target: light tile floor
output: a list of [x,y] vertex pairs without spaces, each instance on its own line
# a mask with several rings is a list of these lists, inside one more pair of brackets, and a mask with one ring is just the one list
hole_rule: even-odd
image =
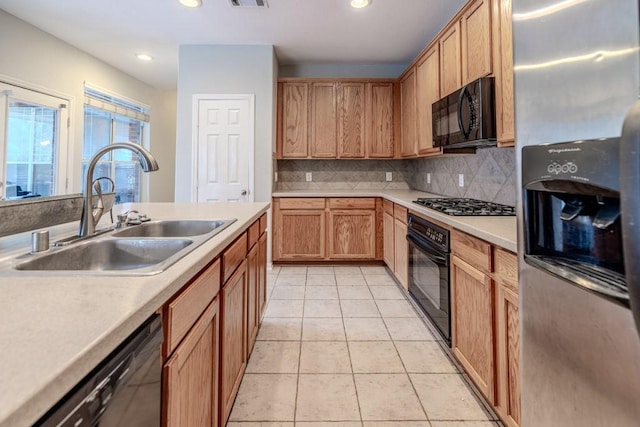
[[458,370],[443,351],[439,337],[432,332],[384,267],[323,266],[295,267],[276,267],[268,273],[268,306],[227,426],[232,427],[495,427],[502,426],[483,407]]

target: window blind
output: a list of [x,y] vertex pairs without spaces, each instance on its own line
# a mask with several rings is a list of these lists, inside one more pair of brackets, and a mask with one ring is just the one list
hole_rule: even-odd
[[108,93],[106,93],[85,84],[84,104],[101,110],[145,122],[150,122],[149,108],[147,106],[136,104],[128,100],[120,98]]

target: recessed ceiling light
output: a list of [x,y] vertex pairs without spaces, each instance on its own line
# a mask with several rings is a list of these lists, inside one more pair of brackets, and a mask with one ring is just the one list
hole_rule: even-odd
[[139,53],[135,55],[139,60],[144,61],[151,61],[154,59],[151,55],[143,53]]
[[179,2],[183,5],[187,7],[194,8],[202,6],[202,0],[179,0]]
[[371,0],[351,0],[350,5],[354,8],[363,8],[371,4]]

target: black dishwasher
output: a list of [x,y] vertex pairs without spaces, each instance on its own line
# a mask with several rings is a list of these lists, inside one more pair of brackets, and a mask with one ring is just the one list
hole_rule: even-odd
[[161,377],[162,371],[161,360],[162,326],[160,316],[156,314],[150,318],[131,335],[49,411],[34,426],[54,427],[82,427],[86,426],[115,427],[155,427],[161,425]]

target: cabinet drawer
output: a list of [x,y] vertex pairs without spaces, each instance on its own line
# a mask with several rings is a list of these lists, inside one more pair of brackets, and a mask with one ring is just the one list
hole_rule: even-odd
[[306,209],[324,209],[325,205],[325,198],[280,198],[279,201],[279,206],[281,210]]
[[254,246],[257,242],[261,233],[260,232],[260,220],[258,219],[250,226],[247,233],[248,237],[248,245],[247,249],[249,249]]
[[247,253],[247,236],[245,232],[232,244],[225,250],[222,256],[223,282],[226,283],[228,279],[245,258]]
[[368,209],[375,210],[375,198],[329,198],[329,205],[330,209]]
[[383,206],[384,212],[388,213],[391,215],[395,214],[394,213],[394,206],[393,202],[383,199]]
[[397,204],[395,204],[394,207],[394,217],[399,220],[402,221],[405,225],[407,222],[407,217],[408,209],[404,207]]
[[484,272],[491,272],[491,245],[488,243],[479,239],[457,230],[452,230],[451,237],[451,246],[452,252],[459,256],[463,260]]
[[259,222],[259,233],[260,235],[266,231],[267,227],[267,214],[265,213],[260,217]]
[[498,280],[508,285],[516,291],[518,288],[518,270],[517,257],[516,255],[501,248],[494,248],[494,266],[495,274]]
[[219,292],[220,288],[220,281],[221,263],[219,258],[214,263],[204,269],[180,295],[165,307],[166,334],[165,351],[165,357],[169,356],[195,323],[198,318]]

